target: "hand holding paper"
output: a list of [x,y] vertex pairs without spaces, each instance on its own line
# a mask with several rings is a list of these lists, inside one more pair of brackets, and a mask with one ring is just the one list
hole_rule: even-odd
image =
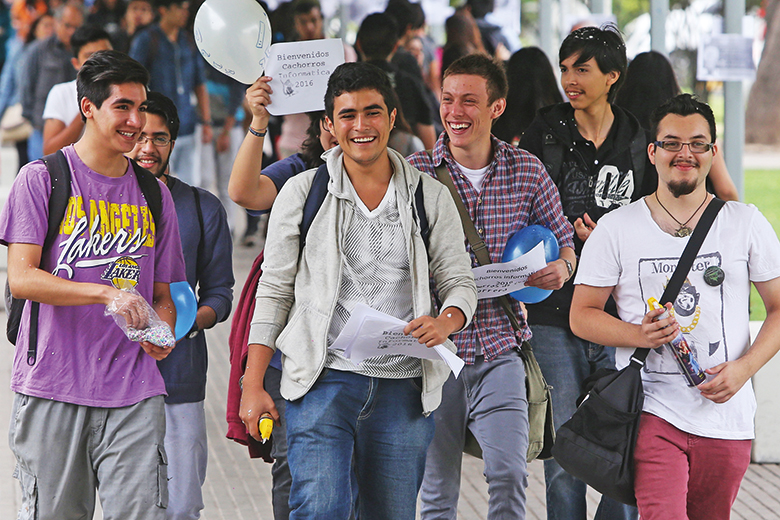
[[514,292],[526,287],[525,282],[530,275],[546,267],[544,245],[540,243],[527,253],[509,262],[503,263],[496,263],[478,267],[472,269],[477,287],[478,299],[493,298]]
[[464,363],[461,359],[442,345],[437,345],[431,348],[419,343],[418,339],[413,336],[405,334],[404,330],[409,324],[403,321],[359,303],[353,310],[350,318],[330,348],[344,351],[344,356],[355,364],[359,364],[368,358],[380,355],[400,354],[423,359],[443,359],[457,377]]

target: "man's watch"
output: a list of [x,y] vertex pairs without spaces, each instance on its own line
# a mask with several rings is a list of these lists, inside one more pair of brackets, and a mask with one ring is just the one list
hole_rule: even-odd
[[573,272],[574,270],[571,262],[564,258],[561,258],[564,262],[566,266],[568,272],[566,281],[567,281],[572,278]]
[[192,339],[196,337],[198,334],[200,330],[198,326],[197,321],[195,321],[192,327],[186,336],[188,339]]

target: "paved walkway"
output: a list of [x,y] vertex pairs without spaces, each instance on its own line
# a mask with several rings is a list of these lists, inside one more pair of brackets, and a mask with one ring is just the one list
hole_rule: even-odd
[[[248,459],[246,448],[226,439],[225,405],[228,376],[228,353],[227,340],[230,324],[224,323],[207,332],[210,349],[210,359],[206,409],[208,425],[210,459],[204,493],[205,509],[201,517],[205,520],[243,520],[272,519],[270,466],[260,461]],[[732,519],[780,519],[780,464],[751,464],[734,508]],[[463,465],[463,478],[458,518],[462,520],[485,519],[487,514],[487,490],[482,473],[481,461],[466,456]],[[16,518],[20,497],[19,486],[11,476],[15,464],[11,453],[3,441],[0,445],[0,519]],[[2,333],[0,341],[0,425],[5,425],[10,414],[12,395],[8,389],[13,349]],[[527,519],[546,519],[542,463],[537,461],[530,465]],[[238,294],[257,250],[237,247],[234,256]],[[0,206],[5,199],[12,176],[13,166],[12,151],[3,147],[0,151],[2,170],[0,177]],[[589,518],[593,518],[599,495],[590,489],[588,495]],[[0,285],[5,283],[6,248],[0,248]],[[755,158],[755,164],[780,165],[774,158],[779,156],[774,154],[770,157]],[[5,330],[5,313],[0,311],[0,327]],[[102,518],[98,511],[95,518]]]

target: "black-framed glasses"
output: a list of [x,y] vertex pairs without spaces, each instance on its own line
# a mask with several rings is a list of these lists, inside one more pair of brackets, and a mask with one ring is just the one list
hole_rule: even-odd
[[666,141],[654,141],[655,146],[670,152],[680,152],[685,144],[687,145],[692,153],[699,154],[705,153],[710,151],[714,145],[714,143],[709,143],[701,141],[687,142],[670,140]]
[[142,145],[146,143],[149,139],[155,146],[164,147],[168,145],[172,142],[172,139],[164,136],[149,136],[142,134],[138,139],[137,143]]

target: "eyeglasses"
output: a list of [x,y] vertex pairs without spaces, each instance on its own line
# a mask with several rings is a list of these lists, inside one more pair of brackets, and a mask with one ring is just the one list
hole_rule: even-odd
[[655,146],[670,152],[680,152],[685,144],[688,146],[691,153],[698,154],[702,154],[710,151],[714,145],[714,143],[710,143],[699,141],[692,142],[670,141],[654,141]]
[[142,134],[138,139],[137,144],[143,145],[150,140],[155,146],[164,147],[169,145],[173,141],[170,138],[162,136],[149,136]]

